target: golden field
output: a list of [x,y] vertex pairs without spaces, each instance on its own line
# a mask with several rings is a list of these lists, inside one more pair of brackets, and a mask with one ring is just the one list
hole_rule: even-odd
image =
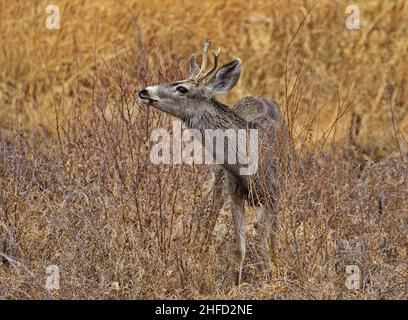
[[[408,105],[407,99],[408,7],[405,1],[353,1],[360,8],[361,28],[353,31],[346,28],[348,1],[223,1],[89,0],[53,1],[60,8],[61,30],[48,30],[45,25],[47,1],[0,1],[0,144],[0,298],[115,299],[183,298],[314,299],[408,299],[408,171],[407,167]],[[220,99],[231,105],[240,98],[249,95],[264,96],[278,101],[287,120],[299,155],[288,189],[280,201],[279,226],[271,280],[257,270],[258,253],[255,245],[250,213],[248,220],[248,256],[245,264],[243,284],[233,286],[233,235],[231,218],[227,203],[221,212],[214,212],[211,185],[211,168],[207,166],[155,166],[149,162],[149,133],[156,127],[170,127],[172,118],[138,104],[137,90],[149,84],[178,80],[186,76],[188,59],[193,52],[197,54],[206,35],[221,49],[221,63],[238,56],[243,61],[243,72],[236,88]],[[344,284],[348,265],[358,265],[361,271],[361,289],[348,290]],[[61,276],[59,290],[45,290],[48,265],[58,265]]]

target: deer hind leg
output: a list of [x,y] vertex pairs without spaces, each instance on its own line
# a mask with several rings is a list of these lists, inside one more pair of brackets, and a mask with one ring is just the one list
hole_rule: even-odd
[[274,251],[275,243],[276,230],[277,226],[276,217],[273,210],[268,210],[263,204],[257,208],[257,222],[254,224],[258,234],[258,240],[261,247],[261,256],[263,261],[263,265],[266,269],[270,268]]
[[236,282],[235,280],[236,285],[239,285],[241,281],[243,264],[245,257],[246,250],[245,229],[244,203],[244,199],[233,195],[231,202],[231,209],[233,217],[236,241],[237,252],[236,255],[237,263]]

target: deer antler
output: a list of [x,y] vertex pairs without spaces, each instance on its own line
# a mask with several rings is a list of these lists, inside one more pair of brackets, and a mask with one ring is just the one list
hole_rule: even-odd
[[211,43],[211,41],[207,38],[206,38],[203,46],[202,53],[202,61],[201,65],[200,70],[195,76],[191,77],[191,79],[197,82],[201,81],[206,82],[206,78],[212,74],[217,68],[218,64],[218,59],[220,51],[220,48],[216,49],[218,50],[213,50],[213,56],[214,62],[212,67],[207,71],[205,71],[207,64],[207,56],[209,47]]
[[209,47],[211,43],[211,41],[206,38],[203,46],[202,53],[202,62],[200,70],[197,76],[196,75],[196,80],[200,78],[205,70],[207,63],[207,56]]
[[206,78],[208,79],[204,81],[206,82],[207,81],[212,77],[208,77],[211,76],[213,72],[217,69],[218,63],[218,59],[221,48],[220,47],[216,50],[213,50],[213,65],[202,77],[202,79],[206,79]]

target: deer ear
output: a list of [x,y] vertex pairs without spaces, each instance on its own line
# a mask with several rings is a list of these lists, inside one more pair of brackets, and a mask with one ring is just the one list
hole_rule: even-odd
[[193,54],[190,59],[189,68],[189,77],[191,77],[197,75],[199,73],[200,69],[196,62],[195,55]]
[[238,57],[230,62],[221,67],[216,73],[214,77],[207,83],[207,90],[212,93],[218,93],[227,92],[233,88],[237,83],[239,79],[241,71],[241,61]]

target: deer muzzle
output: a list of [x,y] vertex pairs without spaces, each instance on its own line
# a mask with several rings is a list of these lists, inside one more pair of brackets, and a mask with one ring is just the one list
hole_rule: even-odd
[[144,104],[152,104],[153,102],[157,102],[158,100],[153,97],[152,96],[149,90],[149,88],[144,88],[140,90],[138,94],[139,96],[139,97]]

